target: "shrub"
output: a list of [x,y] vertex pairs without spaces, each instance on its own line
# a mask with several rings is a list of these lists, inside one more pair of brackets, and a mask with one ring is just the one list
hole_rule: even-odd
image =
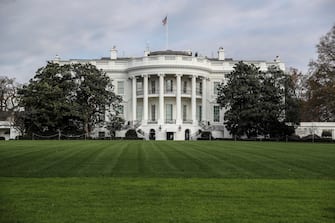
[[127,139],[138,139],[138,137],[135,129],[130,129],[126,132],[125,137]]

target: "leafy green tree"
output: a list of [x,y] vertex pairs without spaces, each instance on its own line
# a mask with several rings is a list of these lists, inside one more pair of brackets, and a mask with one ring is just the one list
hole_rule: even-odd
[[227,75],[228,82],[220,84],[218,88],[218,94],[217,101],[221,106],[227,109],[224,116],[225,124],[229,132],[233,135],[239,137],[246,135],[249,137],[257,135],[259,128],[260,116],[258,102],[260,100],[261,90],[259,79],[262,73],[255,65],[248,65],[242,62],[238,62],[235,66],[233,71]]
[[44,67],[38,69],[34,78],[30,80],[29,84],[24,86],[19,92],[21,98],[20,102],[25,111],[24,117],[27,133],[53,134],[59,131],[68,134],[84,133],[89,135],[95,125],[105,121],[101,118],[105,113],[107,107],[113,109],[117,107],[122,100],[120,96],[115,95],[111,81],[107,75],[93,65],[89,64],[72,64],[60,65],[56,63],[49,63]]
[[330,31],[324,36],[320,40],[319,44],[317,44],[317,50],[318,56],[317,60],[310,62],[309,66],[309,70],[310,76],[307,82],[307,98],[306,103],[304,109],[304,113],[310,114],[306,121],[335,121],[335,24]]
[[115,138],[115,133],[117,130],[121,130],[122,126],[123,126],[125,121],[122,117],[113,115],[112,114],[109,118],[109,121],[107,123],[107,128],[110,132],[111,137],[114,138]]
[[284,86],[285,110],[284,108],[285,114],[285,122],[290,123],[296,126],[300,123],[301,119],[301,111],[302,101],[301,97],[299,97],[301,91],[297,85],[296,81],[296,77],[294,75],[286,74],[285,77]]
[[286,74],[276,66],[269,67],[267,72],[261,72],[258,67],[239,62],[231,73],[226,76],[228,80],[227,84],[222,83],[219,87],[217,101],[222,107],[225,107],[226,111],[224,118],[226,127],[231,134],[238,137],[245,135],[249,137],[260,135],[275,137],[281,136],[292,133],[293,129],[285,124],[290,120],[295,123],[298,115],[292,106],[296,103],[296,99],[293,88],[290,84],[290,76]]
[[256,102],[259,109],[260,120],[258,125],[260,126],[259,131],[260,134],[274,136],[278,133],[276,129],[283,118],[283,102],[284,96],[283,98],[284,92],[283,87],[284,74],[282,70],[275,66],[269,67],[267,72],[262,75],[259,79],[261,88],[260,100]]

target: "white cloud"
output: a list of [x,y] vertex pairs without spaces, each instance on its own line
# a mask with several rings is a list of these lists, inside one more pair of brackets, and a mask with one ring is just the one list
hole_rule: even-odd
[[169,17],[169,24],[170,46],[174,49],[190,49],[209,56],[221,46],[225,47],[227,56],[237,59],[259,59],[272,60],[278,53],[288,66],[293,66],[305,70],[310,59],[315,56],[315,47],[319,38],[329,30],[335,21],[335,16],[333,12],[335,5],[333,0],[318,0],[306,2],[301,0],[267,1],[263,0],[247,1],[232,1],[210,0],[206,1],[196,0],[170,0],[166,1],[154,0],[127,0],[123,1],[113,0],[90,1],[44,0],[1,0],[0,5],[0,75],[7,75],[16,77],[19,81],[24,82],[31,78],[39,67],[45,65],[45,61],[57,54],[65,58],[97,58],[108,55],[108,51],[113,45],[117,45],[120,53],[129,56],[138,56],[142,53],[148,40],[153,50],[165,49],[164,30],[161,21],[167,13]]

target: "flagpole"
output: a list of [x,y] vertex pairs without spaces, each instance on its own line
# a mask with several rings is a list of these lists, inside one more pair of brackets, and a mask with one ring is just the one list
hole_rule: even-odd
[[166,40],[166,50],[168,50],[168,24],[169,24],[168,20],[168,16],[166,15],[164,19],[162,21],[163,26],[165,26],[166,38],[165,36]]
[[166,50],[168,50],[168,36],[169,38],[168,33],[168,29],[169,23],[167,20],[166,29]]

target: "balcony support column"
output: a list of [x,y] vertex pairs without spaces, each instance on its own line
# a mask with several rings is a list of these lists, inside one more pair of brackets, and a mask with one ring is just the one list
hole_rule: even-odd
[[176,74],[176,105],[176,123],[177,125],[181,125],[182,123],[181,105],[181,80],[182,74]]
[[136,87],[136,83],[137,81],[135,76],[133,76],[132,79],[132,118],[133,124],[134,126],[137,118],[137,110],[136,112],[137,106],[137,100]]
[[196,116],[196,77],[197,77],[196,75],[192,75],[192,84],[191,89],[192,87],[191,98],[191,113],[192,123],[195,125],[197,123]]
[[147,123],[148,119],[148,76],[149,75],[145,74],[141,76],[143,76],[143,118],[142,123],[145,124]]
[[165,123],[164,112],[164,76],[166,76],[162,73],[160,73],[159,75],[158,73],[159,79],[159,115],[158,124],[160,124],[160,125]]

